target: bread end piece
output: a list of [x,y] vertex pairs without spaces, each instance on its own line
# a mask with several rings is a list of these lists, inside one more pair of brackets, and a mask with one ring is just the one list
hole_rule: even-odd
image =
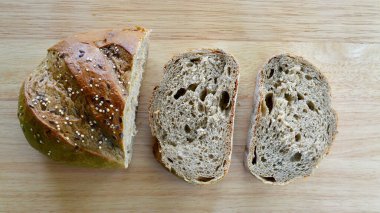
[[139,27],[129,27],[124,29],[108,30],[100,30],[79,34],[65,38],[49,49],[46,57],[24,82],[20,90],[18,114],[21,127],[27,140],[31,146],[53,160],[79,166],[109,168],[127,168],[131,160],[133,137],[136,133],[135,126],[135,113],[144,64],[147,59],[149,30]]

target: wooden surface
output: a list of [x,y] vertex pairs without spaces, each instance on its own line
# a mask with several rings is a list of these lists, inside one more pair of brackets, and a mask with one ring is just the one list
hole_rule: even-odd
[[[155,1],[97,1],[2,0],[0,4],[0,212],[115,212],[157,211],[168,212],[327,212],[380,212],[380,1],[338,1],[272,1]],[[125,171],[100,170],[70,167],[49,160],[29,146],[22,133],[16,115],[18,90],[22,81],[46,54],[46,49],[65,36],[88,29],[121,27],[127,23],[140,24],[153,29],[149,59],[143,81],[137,118],[138,130],[131,167]],[[196,47],[219,47],[233,54],[241,64],[241,70],[232,162],[229,173],[220,183],[208,186],[196,186],[190,185],[170,174],[152,158],[152,140],[148,123],[147,105],[153,88],[160,80],[163,64],[174,54]],[[331,84],[334,105],[339,117],[338,134],[329,156],[323,160],[313,176],[282,187],[264,185],[246,171],[242,162],[252,104],[254,81],[258,70],[273,54],[289,52],[303,56],[322,70]]]

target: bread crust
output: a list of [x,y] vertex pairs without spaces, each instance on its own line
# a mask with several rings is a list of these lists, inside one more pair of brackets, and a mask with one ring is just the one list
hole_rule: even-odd
[[[323,81],[327,82],[329,95],[331,99],[331,88],[326,77],[322,73],[319,69],[309,62],[302,57],[294,55],[289,53],[284,54],[276,55],[267,60],[268,61],[262,67],[258,73],[256,80],[256,84],[255,88],[253,108],[252,118],[248,135],[248,139],[245,151],[244,164],[249,171],[253,175],[264,183],[266,184],[279,185],[286,185],[298,179],[305,178],[313,174],[312,173],[302,177],[296,177],[286,182],[274,182],[268,181],[263,178],[255,173],[251,169],[251,155],[255,156],[254,155],[254,150],[256,145],[255,142],[255,135],[257,125],[256,125],[262,116],[258,113],[261,109],[261,105],[260,103],[264,101],[264,96],[261,89],[264,83],[262,77],[264,70],[265,65],[270,62],[273,58],[278,57],[289,57],[302,62],[302,63],[307,65],[313,68],[321,77]],[[335,118],[336,124],[334,128],[332,137],[332,141],[334,140],[337,133],[337,127],[338,117],[336,111],[330,106],[331,110],[333,113]],[[332,143],[327,149],[327,150],[324,154],[318,161],[316,165],[311,172],[314,172],[320,162],[329,152],[331,148]]]
[[[130,55],[132,60],[141,44],[142,40],[148,36],[149,30],[137,26],[135,27],[128,27],[123,29],[101,30],[77,34],[66,38],[48,49],[48,55],[55,55],[64,62],[65,68],[57,67],[73,78],[72,83],[81,89],[81,94],[84,98],[87,111],[85,113],[93,119],[101,129],[103,135],[115,137],[115,145],[123,150],[123,124],[119,120],[123,116],[126,94],[118,83],[118,80],[112,72],[113,65],[102,52],[100,48],[107,47],[111,45],[115,45],[122,48]],[[112,158],[108,155],[79,146],[56,129],[54,125],[48,122],[49,119],[54,121],[54,116],[42,112],[33,107],[32,101],[30,95],[33,91],[31,86],[33,82],[29,82],[28,78],[23,83],[20,91],[18,116],[25,136],[30,145],[53,160],[60,161],[75,165],[93,167],[125,168],[124,160],[120,158]],[[102,96],[112,107],[107,108],[107,114],[99,111],[96,106],[94,97],[97,95]],[[99,79],[98,83],[90,86],[89,81],[96,81],[93,79]],[[111,113],[112,117],[109,123],[103,122],[108,118]],[[41,63],[50,63],[49,57]],[[111,124],[118,125],[118,128],[110,128]],[[72,98],[76,98],[74,93]]]
[[231,162],[231,158],[233,145],[233,140],[234,120],[236,103],[238,88],[239,70],[239,66],[233,56],[227,53],[220,49],[196,49],[185,53],[176,55],[168,62],[164,66],[163,72],[166,73],[169,65],[173,63],[177,60],[184,57],[192,55],[194,52],[199,53],[216,53],[225,55],[233,60],[234,60],[235,64],[230,64],[233,65],[232,69],[236,70],[237,76],[235,83],[235,88],[231,99],[235,101],[231,104],[231,111],[229,119],[228,130],[228,138],[227,136],[224,143],[229,144],[229,149],[227,152],[228,157],[224,166],[224,172],[222,176],[218,177],[206,182],[195,180],[189,179],[179,174],[174,170],[168,167],[163,161],[161,151],[162,153],[162,148],[160,147],[160,143],[156,136],[154,125],[154,116],[155,112],[152,108],[153,102],[156,97],[156,94],[160,86],[156,86],[153,90],[152,96],[150,100],[149,109],[149,121],[153,137],[154,137],[153,148],[153,154],[157,161],[165,168],[176,176],[184,180],[189,183],[194,184],[198,184],[202,185],[213,184],[217,182],[223,178],[228,172],[229,167]]

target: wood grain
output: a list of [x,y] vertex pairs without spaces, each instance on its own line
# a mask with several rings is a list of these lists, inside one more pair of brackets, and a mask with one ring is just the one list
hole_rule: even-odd
[[[0,206],[0,212],[98,212],[113,211],[134,212],[139,211],[188,212],[380,212],[380,22],[380,1],[310,1],[303,3],[296,1],[182,1],[80,1],[15,1],[3,0],[0,4]],[[137,118],[138,130],[131,167],[127,170],[101,170],[71,167],[50,161],[28,145],[19,126],[16,114],[18,91],[22,81],[46,54],[46,49],[62,37],[85,29],[120,27],[128,23],[137,23],[154,29],[149,59],[143,81]],[[233,156],[229,174],[219,183],[208,186],[196,186],[190,185],[170,174],[153,159],[151,147],[152,143],[147,110],[151,92],[162,76],[162,67],[174,54],[198,47],[217,47],[233,54],[241,65],[241,75],[235,124]],[[303,56],[322,70],[331,84],[334,108],[338,111],[339,120],[338,133],[330,154],[321,164],[312,176],[283,187],[264,185],[247,172],[243,165],[243,155],[252,105],[254,81],[258,70],[273,54],[288,52]]]

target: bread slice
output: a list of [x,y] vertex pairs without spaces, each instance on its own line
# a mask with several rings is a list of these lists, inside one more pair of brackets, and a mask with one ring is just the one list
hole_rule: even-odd
[[215,182],[221,179],[227,172],[230,164],[232,145],[234,114],[238,80],[239,76],[238,64],[232,56],[218,49],[202,49],[188,52],[175,57],[168,62],[164,68],[164,76],[159,86],[155,88],[150,107],[150,123],[153,136],[157,138],[153,151],[157,160],[171,172],[188,182],[198,184],[206,184]]
[[326,79],[319,70],[307,61],[300,57],[285,54],[272,57],[259,73],[257,79],[251,128],[249,132],[245,162],[250,172],[265,183],[277,184],[281,185],[300,177],[309,176],[322,158],[327,154],[337,130],[337,117],[335,111],[331,108],[330,89]]
[[20,91],[18,115],[22,129],[28,141],[33,147],[54,160],[79,165],[93,167],[128,167],[132,154],[133,137],[136,133],[135,120],[135,114],[144,65],[147,57],[149,30],[139,27],[132,27],[123,29],[93,31],[68,37],[50,48],[46,57],[25,81]]

